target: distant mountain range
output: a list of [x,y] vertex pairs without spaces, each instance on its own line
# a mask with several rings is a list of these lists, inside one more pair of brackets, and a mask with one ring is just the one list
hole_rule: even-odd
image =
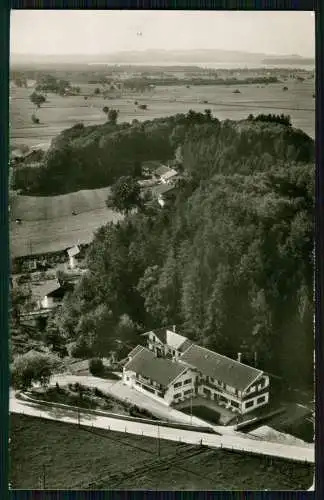
[[71,54],[63,55],[55,55],[11,54],[11,63],[15,64],[38,63],[76,63],[80,64],[93,62],[122,64],[129,63],[153,63],[157,65],[160,63],[180,63],[184,64],[201,63],[210,63],[275,64],[313,64],[316,62],[311,58],[305,58],[298,55],[271,55],[260,53],[253,53],[238,51],[206,49],[188,50],[154,50],[153,49],[140,51],[124,51],[107,54],[97,54],[75,55]]

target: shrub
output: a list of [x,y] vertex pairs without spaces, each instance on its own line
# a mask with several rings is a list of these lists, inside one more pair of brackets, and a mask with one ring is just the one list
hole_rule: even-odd
[[93,358],[89,360],[89,370],[91,374],[95,376],[102,375],[104,371],[104,366],[102,360],[99,358]]
[[33,382],[39,382],[42,386],[46,387],[48,384],[51,376],[60,364],[56,357],[33,351],[27,353],[19,356],[14,361],[11,370],[11,381],[14,388],[26,390],[32,386]]
[[93,392],[95,396],[99,397],[103,397],[105,396],[103,392],[99,389],[96,387],[94,387]]

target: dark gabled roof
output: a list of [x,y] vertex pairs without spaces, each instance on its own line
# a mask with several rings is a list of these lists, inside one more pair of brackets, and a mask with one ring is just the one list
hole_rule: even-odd
[[73,290],[73,283],[66,283],[61,285],[55,278],[54,280],[46,281],[45,283],[34,286],[32,293],[35,298],[42,299],[47,296],[50,297],[63,298],[66,293]]
[[168,193],[171,192],[176,189],[175,186],[167,184],[160,184],[151,188],[152,194],[156,196],[160,196]]
[[34,290],[33,291],[33,295],[39,298],[43,298],[51,295],[62,287],[60,285],[59,283],[55,278],[54,280],[50,280],[45,282],[45,283],[35,286]]
[[142,348],[123,368],[127,371],[134,371],[135,373],[151,379],[164,387],[166,387],[176,378],[188,368],[181,363],[168,359],[155,357],[153,353],[146,348]]
[[194,367],[205,376],[209,376],[218,380],[236,389],[243,391],[263,372],[247,365],[238,362],[225,356],[219,354],[202,347],[192,344],[181,356],[180,360]]
[[144,349],[144,347],[140,345],[138,345],[133,349],[132,349],[128,355],[128,357],[132,358],[133,357],[139,352],[143,349]]

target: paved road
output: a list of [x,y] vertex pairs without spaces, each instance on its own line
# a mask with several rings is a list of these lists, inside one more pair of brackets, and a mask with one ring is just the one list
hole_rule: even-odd
[[[314,446],[310,445],[303,447],[292,446],[244,438],[236,434],[234,435],[221,436],[193,431],[164,427],[160,425],[121,420],[117,418],[105,417],[81,412],[80,417],[80,425],[123,432],[151,437],[183,442],[193,444],[197,444],[201,443],[210,447],[238,450],[248,452],[269,456],[287,458],[298,461],[314,463]],[[74,424],[78,423],[78,417],[74,410],[51,407],[45,407],[40,404],[17,400],[13,391],[10,391],[10,412],[17,413]]]

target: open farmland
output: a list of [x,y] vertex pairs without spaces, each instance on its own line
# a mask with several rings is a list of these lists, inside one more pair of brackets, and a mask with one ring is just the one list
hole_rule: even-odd
[[[36,112],[41,124],[32,124],[31,116],[35,111],[35,106],[30,102],[29,97],[33,89],[11,87],[10,106],[11,136],[11,146],[25,144],[30,147],[47,147],[52,139],[61,131],[79,122],[89,125],[105,123],[105,116],[101,108],[106,105],[120,110],[119,121],[130,121],[134,119],[141,121],[181,113],[186,113],[190,109],[201,112],[206,108],[210,108],[213,114],[222,120],[227,119],[239,120],[245,118],[250,113],[256,114],[263,113],[283,113],[291,115],[293,126],[300,128],[312,137],[315,137],[315,101],[312,96],[314,89],[314,80],[307,80],[303,82],[291,81],[287,82],[288,90],[283,92],[283,84],[255,85],[239,85],[240,94],[233,94],[234,86],[219,85],[211,86],[160,86],[142,94],[138,93],[126,94],[121,98],[105,99],[101,96],[90,96],[98,85],[81,85],[81,94],[89,95],[88,101],[84,99],[84,95],[63,97],[53,94],[47,94],[48,101]],[[134,104],[136,100],[140,104],[148,104],[148,110],[141,110]]]
[[152,438],[83,427],[79,428],[73,425],[15,414],[11,414],[11,465],[10,478],[13,489],[37,489],[44,486],[48,489],[101,489],[204,490],[298,490],[309,489],[313,479],[313,467],[305,464],[293,463],[277,459],[270,460],[265,457],[256,457],[196,446],[192,446],[165,440],[158,440]]
[[[105,204],[110,188],[100,188],[102,189],[87,190],[51,197],[13,196],[11,202],[11,253],[13,257],[51,252],[65,249],[77,243],[88,243],[92,240],[94,231],[106,223],[119,220],[122,216],[106,208]],[[20,225],[15,222],[18,217],[23,221]],[[77,215],[72,215],[73,210]]]

